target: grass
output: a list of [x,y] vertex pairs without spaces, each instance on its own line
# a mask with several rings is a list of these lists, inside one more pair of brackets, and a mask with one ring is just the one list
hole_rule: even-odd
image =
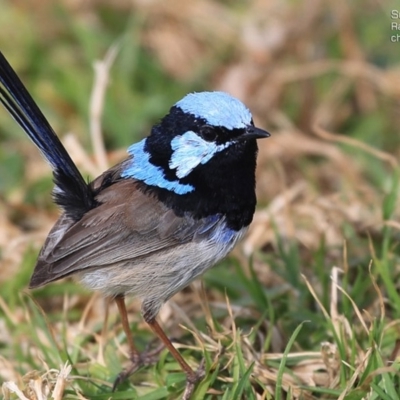
[[[96,75],[92,67],[95,60],[103,60],[110,47],[118,45],[118,53],[110,69],[101,122],[108,166],[125,157],[125,148],[147,134],[152,125],[184,94],[193,90],[222,89],[240,97],[252,111],[257,124],[268,129],[273,136],[260,145],[257,176],[258,208],[247,237],[229,257],[206,274],[203,279],[175,296],[161,311],[159,319],[193,369],[205,358],[206,376],[196,389],[193,399],[398,399],[400,388],[399,220],[400,88],[398,44],[390,41],[391,4],[371,1],[307,3],[197,1],[184,6],[178,2],[120,2],[112,5],[94,1],[81,8],[70,3],[38,1],[38,7],[2,0],[0,18],[2,30],[0,45],[85,175],[92,178],[102,170],[100,150],[93,150],[93,120],[91,116],[91,93]],[[186,378],[166,349],[154,365],[140,370],[112,394],[111,389],[115,377],[127,363],[127,346],[115,306],[66,279],[31,292],[26,289],[40,247],[59,214],[49,198],[52,185],[49,169],[5,111],[0,112],[0,375],[4,399],[176,399],[182,393]],[[140,316],[140,303],[129,301],[129,319],[139,349],[158,344]]]

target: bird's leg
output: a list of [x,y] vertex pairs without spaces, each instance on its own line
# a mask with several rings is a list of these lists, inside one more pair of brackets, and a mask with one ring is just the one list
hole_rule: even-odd
[[164,332],[154,317],[152,318],[147,318],[145,313],[144,318],[153,331],[161,340],[168,349],[172,355],[179,364],[184,372],[185,372],[187,381],[185,391],[182,397],[182,400],[186,400],[190,399],[195,387],[196,383],[202,379],[205,375],[204,362],[201,363],[197,371],[193,371],[193,370],[187,363],[176,348],[174,346],[171,341]]
[[119,373],[113,385],[113,390],[114,392],[118,385],[122,382],[128,377],[137,371],[141,366],[151,364],[155,361],[155,356],[157,356],[160,352],[165,347],[164,344],[151,351],[147,351],[142,354],[140,354],[135,345],[130,328],[128,318],[125,302],[125,299],[123,295],[115,296],[115,301],[117,305],[121,318],[122,325],[128,342],[131,365],[129,368]]
[[115,297],[115,301],[119,311],[124,332],[126,336],[129,348],[130,358],[132,362],[138,362],[140,359],[140,355],[135,345],[130,328],[128,318],[125,302],[125,299],[123,295],[119,295]]
[[143,313],[143,317],[152,330],[160,339],[162,343],[157,349],[140,354],[135,345],[133,339],[129,324],[125,303],[124,295],[118,295],[115,299],[121,318],[122,325],[127,338],[130,352],[130,357],[132,364],[128,369],[121,372],[116,379],[113,386],[113,392],[118,385],[135,372],[143,365],[154,362],[154,356],[157,356],[164,347],[167,347],[171,354],[179,364],[184,372],[185,372],[187,381],[185,391],[182,397],[182,400],[189,400],[194,390],[196,383],[202,379],[205,375],[204,360],[200,365],[197,371],[194,371],[187,363],[164,332],[154,317],[150,317],[147,313]]

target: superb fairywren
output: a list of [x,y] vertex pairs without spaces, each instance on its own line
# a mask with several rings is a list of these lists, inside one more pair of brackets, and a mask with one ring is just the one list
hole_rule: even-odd
[[194,372],[175,348],[156,321],[156,316],[164,302],[224,257],[244,234],[252,220],[256,205],[255,186],[255,173],[257,149],[256,139],[269,137],[268,133],[254,126],[251,113],[240,101],[223,92],[203,92],[189,94],[175,104],[161,122],[153,127],[149,136],[128,148],[128,158],[105,172],[90,183],[86,182],[49,124],[3,55],[0,52],[0,101],[36,145],[49,163],[53,171],[55,187],[53,193],[54,201],[62,208],[62,214],[50,232],[39,255],[30,283],[32,289],[73,274],[88,288],[100,291],[116,300],[130,348],[132,367],[119,375],[115,385],[134,371],[146,361],[146,356],[139,354],[133,342],[127,318],[124,296],[130,294],[141,298],[143,318],[160,338],[187,375],[187,385],[183,398],[189,398],[197,381],[202,378],[202,370]]

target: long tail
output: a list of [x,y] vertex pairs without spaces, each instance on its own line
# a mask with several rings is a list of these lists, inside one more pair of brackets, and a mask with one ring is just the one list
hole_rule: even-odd
[[73,219],[78,220],[82,217],[84,213],[93,208],[96,204],[92,192],[52,128],[2,53],[0,51],[0,101],[18,124],[19,124],[39,149],[52,168],[54,177],[55,187],[53,194],[55,203],[62,207],[66,214]]

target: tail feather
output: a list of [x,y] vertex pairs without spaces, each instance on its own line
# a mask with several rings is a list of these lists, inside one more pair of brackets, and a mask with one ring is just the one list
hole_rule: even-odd
[[68,216],[76,220],[80,219],[84,213],[96,206],[93,194],[89,186],[85,181],[64,147],[46,119],[2,53],[0,51],[0,101],[14,119],[22,128],[39,149],[44,157],[50,164],[53,171],[54,181],[56,186],[53,192],[54,200],[59,206],[61,206]]

